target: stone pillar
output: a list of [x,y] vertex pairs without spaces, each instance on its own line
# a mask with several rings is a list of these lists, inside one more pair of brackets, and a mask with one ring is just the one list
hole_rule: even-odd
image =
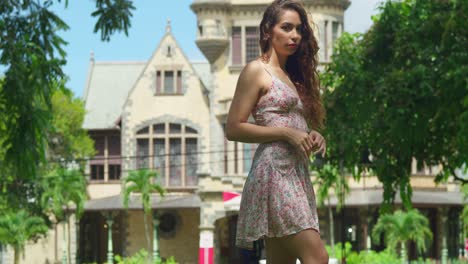
[[214,262],[214,226],[211,226],[207,227],[200,227],[200,234],[199,255],[199,264],[213,264]]
[[446,234],[447,232],[447,208],[441,208],[440,213],[441,213],[442,227],[441,229],[442,233],[442,242],[441,259],[441,263],[443,264],[447,264],[448,262],[448,255],[447,242],[447,238]]

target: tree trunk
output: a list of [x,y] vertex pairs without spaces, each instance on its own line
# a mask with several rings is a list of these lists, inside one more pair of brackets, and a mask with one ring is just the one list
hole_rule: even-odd
[[335,257],[335,250],[334,245],[335,247],[334,236],[334,219],[331,205],[330,198],[328,195],[328,209],[330,225],[330,240],[332,252],[332,257]]
[[70,225],[70,217],[68,214],[67,218],[66,223],[67,221],[67,226],[68,240],[67,238],[68,259],[68,260],[70,264],[72,259],[71,256],[71,233],[70,228],[71,230]]
[[19,264],[19,258],[20,250],[18,246],[14,246],[13,248],[14,252],[14,264]]
[[145,232],[145,236],[147,243],[148,255],[151,256],[150,252],[152,252],[150,244],[149,231],[147,220],[147,217],[151,214],[148,214],[144,213],[144,222]]
[[406,243],[402,242],[400,244],[400,251],[401,263],[403,264],[407,264],[407,256],[406,251],[405,244]]

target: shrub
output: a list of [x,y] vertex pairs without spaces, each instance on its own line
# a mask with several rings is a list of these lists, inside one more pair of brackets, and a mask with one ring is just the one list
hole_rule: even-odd
[[[120,255],[115,256],[116,264],[144,264],[148,263],[148,252],[144,249],[142,249],[136,253],[132,256],[127,257],[123,257],[119,256]],[[154,260],[154,264],[179,264],[175,260],[173,256],[172,256],[165,260],[166,261],[160,260]]]

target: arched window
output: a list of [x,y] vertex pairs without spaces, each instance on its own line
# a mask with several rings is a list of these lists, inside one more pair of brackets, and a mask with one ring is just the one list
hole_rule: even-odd
[[161,177],[159,183],[166,187],[195,187],[198,183],[196,174],[198,163],[198,131],[193,127],[177,123],[165,122],[163,123],[158,123],[142,128],[136,132],[137,148],[137,168],[147,168],[157,170]]

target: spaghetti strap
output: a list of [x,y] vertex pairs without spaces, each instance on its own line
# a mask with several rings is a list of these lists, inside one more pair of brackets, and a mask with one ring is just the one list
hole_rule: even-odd
[[265,65],[263,68],[273,79],[274,77],[274,76],[266,67]]

